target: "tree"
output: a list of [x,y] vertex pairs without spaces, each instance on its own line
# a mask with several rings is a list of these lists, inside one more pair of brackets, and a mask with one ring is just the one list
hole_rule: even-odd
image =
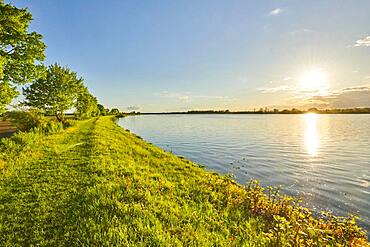
[[47,113],[55,115],[59,121],[64,121],[64,115],[65,111],[70,109],[77,104],[76,103],[78,96],[84,88],[82,78],[77,78],[77,74],[66,67],[62,67],[57,64],[55,64],[48,67],[46,75],[46,78],[42,78],[35,81],[29,86],[24,89],[24,94],[26,99],[25,104],[27,106],[35,107]]
[[0,115],[6,111],[6,107],[17,94],[17,92],[14,87],[12,87],[9,83],[5,83],[1,81],[0,82]]
[[28,27],[33,17],[27,9],[20,9],[9,4],[5,4],[2,0],[0,0],[0,90],[0,114],[5,111],[5,108],[17,94],[15,84],[24,84],[40,77],[44,74],[45,67],[40,62],[44,60],[45,57],[44,52],[46,47],[42,40],[42,35],[35,32],[29,32]]
[[112,115],[116,115],[120,114],[120,113],[119,109],[115,108],[113,108],[112,110],[111,108],[110,114]]
[[89,117],[98,115],[99,109],[98,111],[97,101],[96,97],[95,97],[90,93],[86,87],[83,87],[77,98],[76,107],[76,112],[78,117],[83,118],[87,118]]
[[106,115],[109,113],[109,109],[106,109],[102,104],[98,104],[97,107],[98,107],[99,115],[105,116]]
[[313,113],[317,113],[320,111],[316,108],[311,108],[306,111]]

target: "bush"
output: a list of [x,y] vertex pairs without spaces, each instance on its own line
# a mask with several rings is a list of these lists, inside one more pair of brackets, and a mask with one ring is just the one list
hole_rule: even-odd
[[14,111],[6,113],[5,119],[10,120],[13,125],[20,131],[25,132],[30,132],[32,129],[35,132],[47,134],[50,133],[55,133],[65,128],[69,127],[73,124],[73,120],[68,120],[63,122],[55,121],[55,119],[46,117],[42,115],[39,111],[32,109],[28,111]]
[[46,134],[56,133],[64,129],[64,125],[62,122],[58,122],[50,121],[42,125],[40,131]]
[[20,131],[8,138],[0,138],[0,172],[6,169],[6,164],[13,161],[18,158],[20,153],[25,150],[30,150],[35,147],[38,140],[45,135],[59,132],[65,128],[71,126],[73,123],[73,121],[58,122],[50,118],[44,117],[41,115],[32,111],[25,112],[23,111],[15,111],[7,114],[7,118],[10,119],[10,116],[12,122]]
[[45,117],[44,117],[36,110],[32,110],[32,109],[28,111],[14,111],[8,112],[5,114],[5,118],[11,121],[12,123],[18,130],[23,131],[29,131],[34,128],[40,128],[46,122]]

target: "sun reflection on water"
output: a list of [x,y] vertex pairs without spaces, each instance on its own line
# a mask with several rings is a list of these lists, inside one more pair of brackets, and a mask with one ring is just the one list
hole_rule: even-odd
[[317,155],[320,143],[317,127],[317,124],[318,114],[313,113],[309,113],[304,115],[306,127],[305,130],[305,144],[307,152],[310,156],[315,156]]

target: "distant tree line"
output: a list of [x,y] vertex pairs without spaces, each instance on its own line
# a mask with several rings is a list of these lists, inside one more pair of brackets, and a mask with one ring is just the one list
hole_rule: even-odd
[[74,115],[79,118],[87,118],[100,115],[116,115],[121,114],[117,107],[110,110],[99,104],[97,98],[91,94],[86,86],[82,77],[78,76],[76,72],[72,71],[66,66],[62,66],[57,63],[51,65],[47,67],[43,64],[45,57],[45,50],[46,46],[42,40],[42,35],[35,32],[29,32],[28,28],[32,18],[31,13],[26,9],[20,9],[10,4],[7,4],[0,0],[0,116],[4,113],[7,107],[15,97],[20,95],[16,88],[23,84],[24,101],[19,104],[29,110],[36,110],[45,115],[54,115],[58,121],[65,122],[66,111],[74,110]]
[[295,108],[279,110],[280,109],[259,108],[261,109],[249,111],[241,111],[219,110],[190,110],[186,112],[169,112],[147,113],[140,113],[143,114],[303,114],[307,113],[328,114],[370,114],[370,108],[356,108],[334,109],[324,109],[310,108],[306,110],[300,110]]

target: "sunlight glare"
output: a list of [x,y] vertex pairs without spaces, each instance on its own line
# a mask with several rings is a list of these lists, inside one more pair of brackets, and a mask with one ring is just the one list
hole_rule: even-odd
[[301,78],[300,83],[303,90],[314,91],[323,92],[330,88],[329,87],[327,75],[325,71],[321,69],[313,69],[311,70],[306,72]]
[[316,156],[318,152],[319,144],[319,137],[317,129],[317,124],[318,114],[312,113],[308,113],[304,115],[306,127],[305,132],[305,143],[307,151],[307,153],[311,156]]

